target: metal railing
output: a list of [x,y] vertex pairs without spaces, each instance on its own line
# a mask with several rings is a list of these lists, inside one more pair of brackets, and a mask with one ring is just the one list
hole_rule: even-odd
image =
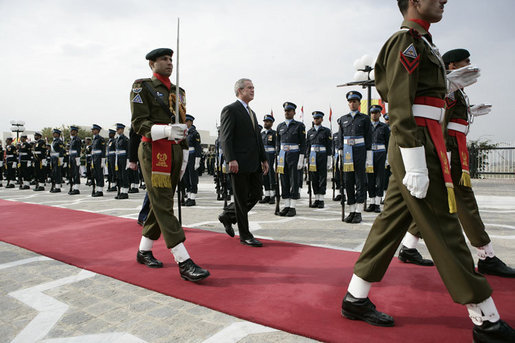
[[515,179],[515,146],[501,146],[485,148],[480,148],[474,145],[469,146],[470,162],[470,173],[472,178],[487,178],[510,179]]

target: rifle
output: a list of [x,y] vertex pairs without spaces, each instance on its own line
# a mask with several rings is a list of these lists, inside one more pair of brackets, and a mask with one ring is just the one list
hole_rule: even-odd
[[277,153],[276,160],[276,166],[275,179],[276,183],[275,187],[276,195],[276,200],[275,215],[279,215],[280,211],[280,188],[279,181],[280,183],[279,176],[279,175],[277,171],[279,155]]
[[[308,190],[309,200],[309,206],[311,209],[312,205],[312,191],[311,176],[309,168],[310,166],[310,161],[311,159],[309,155],[308,154],[307,170],[306,174]],[[309,150],[310,152],[310,149]]]
[[94,171],[93,156],[92,154],[91,157],[91,177],[92,191],[92,195],[95,194],[96,187]]
[[344,221],[345,215],[345,203],[346,199],[344,189],[343,167],[343,152],[342,152],[339,157],[340,163],[340,168],[339,172],[340,176],[340,183],[341,201],[341,205],[342,221]]
[[332,179],[331,177],[332,185],[332,198],[334,201],[335,197],[335,191],[336,187],[335,182],[335,160],[333,157],[332,164]]
[[216,157],[215,161],[216,167],[215,180],[217,196],[217,200],[222,200],[222,181],[221,168],[221,164],[219,150],[219,145],[217,144],[215,149]]

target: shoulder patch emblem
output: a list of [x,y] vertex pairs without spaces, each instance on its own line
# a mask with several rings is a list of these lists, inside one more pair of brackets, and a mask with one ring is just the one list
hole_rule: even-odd
[[414,46],[412,42],[403,52],[402,54],[407,57],[410,58],[416,58],[418,55]]
[[142,90],[142,88],[140,87],[136,88],[133,88],[132,91],[137,94],[141,92]]
[[132,102],[137,103],[143,103],[142,99],[141,98],[140,94],[137,94],[132,100]]
[[405,68],[408,72],[410,74],[418,67],[420,60],[420,55],[418,55],[414,46],[412,42],[404,51],[400,53],[400,61]]

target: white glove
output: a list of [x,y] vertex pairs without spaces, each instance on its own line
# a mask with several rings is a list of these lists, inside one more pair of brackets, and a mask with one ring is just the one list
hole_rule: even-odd
[[478,105],[474,105],[469,108],[470,114],[476,117],[478,116],[485,115],[491,112],[492,105],[490,104],[482,104],[484,103]]
[[339,156],[343,156],[343,150],[341,149],[339,150],[338,151]]
[[304,164],[304,154],[300,154],[299,157],[298,162],[297,169],[300,170],[303,168]]
[[425,158],[425,151],[423,146],[419,147],[411,148],[400,148],[401,153],[406,173],[402,181],[403,183],[414,197],[422,199],[426,196],[429,185],[428,171]]
[[329,172],[332,168],[332,156],[328,156],[327,159],[327,168]]
[[13,162],[12,164],[12,168],[17,168],[17,162]]
[[195,159],[194,170],[198,170],[200,166],[200,162],[201,158],[200,157],[196,157]]
[[3,163],[5,162],[1,161],[0,162],[0,168],[3,167]]
[[45,159],[44,159],[40,162],[42,162],[42,166],[45,166],[46,168],[47,164],[47,160]]
[[59,157],[59,165],[61,165],[62,166],[64,161],[64,157]]
[[480,68],[470,65],[454,70],[447,74],[448,88],[449,94],[457,90],[473,84],[477,82],[477,80],[480,75]]
[[105,160],[105,158],[101,158],[101,168],[105,168],[106,163],[105,165],[106,158]]
[[169,140],[180,141],[186,138],[188,129],[186,124],[172,124],[168,126],[172,127],[171,128],[171,132],[169,136],[168,135]]
[[387,154],[385,162],[385,168],[389,166],[388,155],[389,154]]
[[76,157],[78,158],[75,158],[75,162],[78,167],[80,164],[80,157]]
[[181,180],[184,174],[188,163],[189,155],[189,151],[187,150],[183,150],[183,161],[181,167],[180,174],[180,178]]
[[366,157],[366,172],[371,173],[373,173],[374,172],[373,167],[373,151],[371,150],[367,150]]
[[63,168],[67,168],[67,163],[63,163]]

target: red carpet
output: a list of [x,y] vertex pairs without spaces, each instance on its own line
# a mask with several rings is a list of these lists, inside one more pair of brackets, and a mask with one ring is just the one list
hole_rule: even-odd
[[[226,235],[195,229],[186,229],[186,245],[193,259],[211,272],[211,277],[199,284],[184,281],[179,277],[177,268],[161,239],[154,247],[154,255],[165,263],[164,269],[150,269],[138,264],[135,259],[140,237],[140,229],[134,220],[65,209],[0,200],[0,240],[73,265],[214,309],[247,320],[314,339],[331,342],[470,342],[472,337],[472,324],[464,307],[453,303],[434,268],[424,268],[406,265],[394,260],[383,281],[372,288],[371,297],[381,311],[391,314],[397,320],[394,328],[379,328],[360,322],[343,319],[340,314],[341,301],[352,274],[352,267],[359,254],[315,247],[266,240],[264,248],[252,248],[243,246]],[[503,319],[514,327],[515,321],[514,279],[488,278],[494,290],[494,299]]]

